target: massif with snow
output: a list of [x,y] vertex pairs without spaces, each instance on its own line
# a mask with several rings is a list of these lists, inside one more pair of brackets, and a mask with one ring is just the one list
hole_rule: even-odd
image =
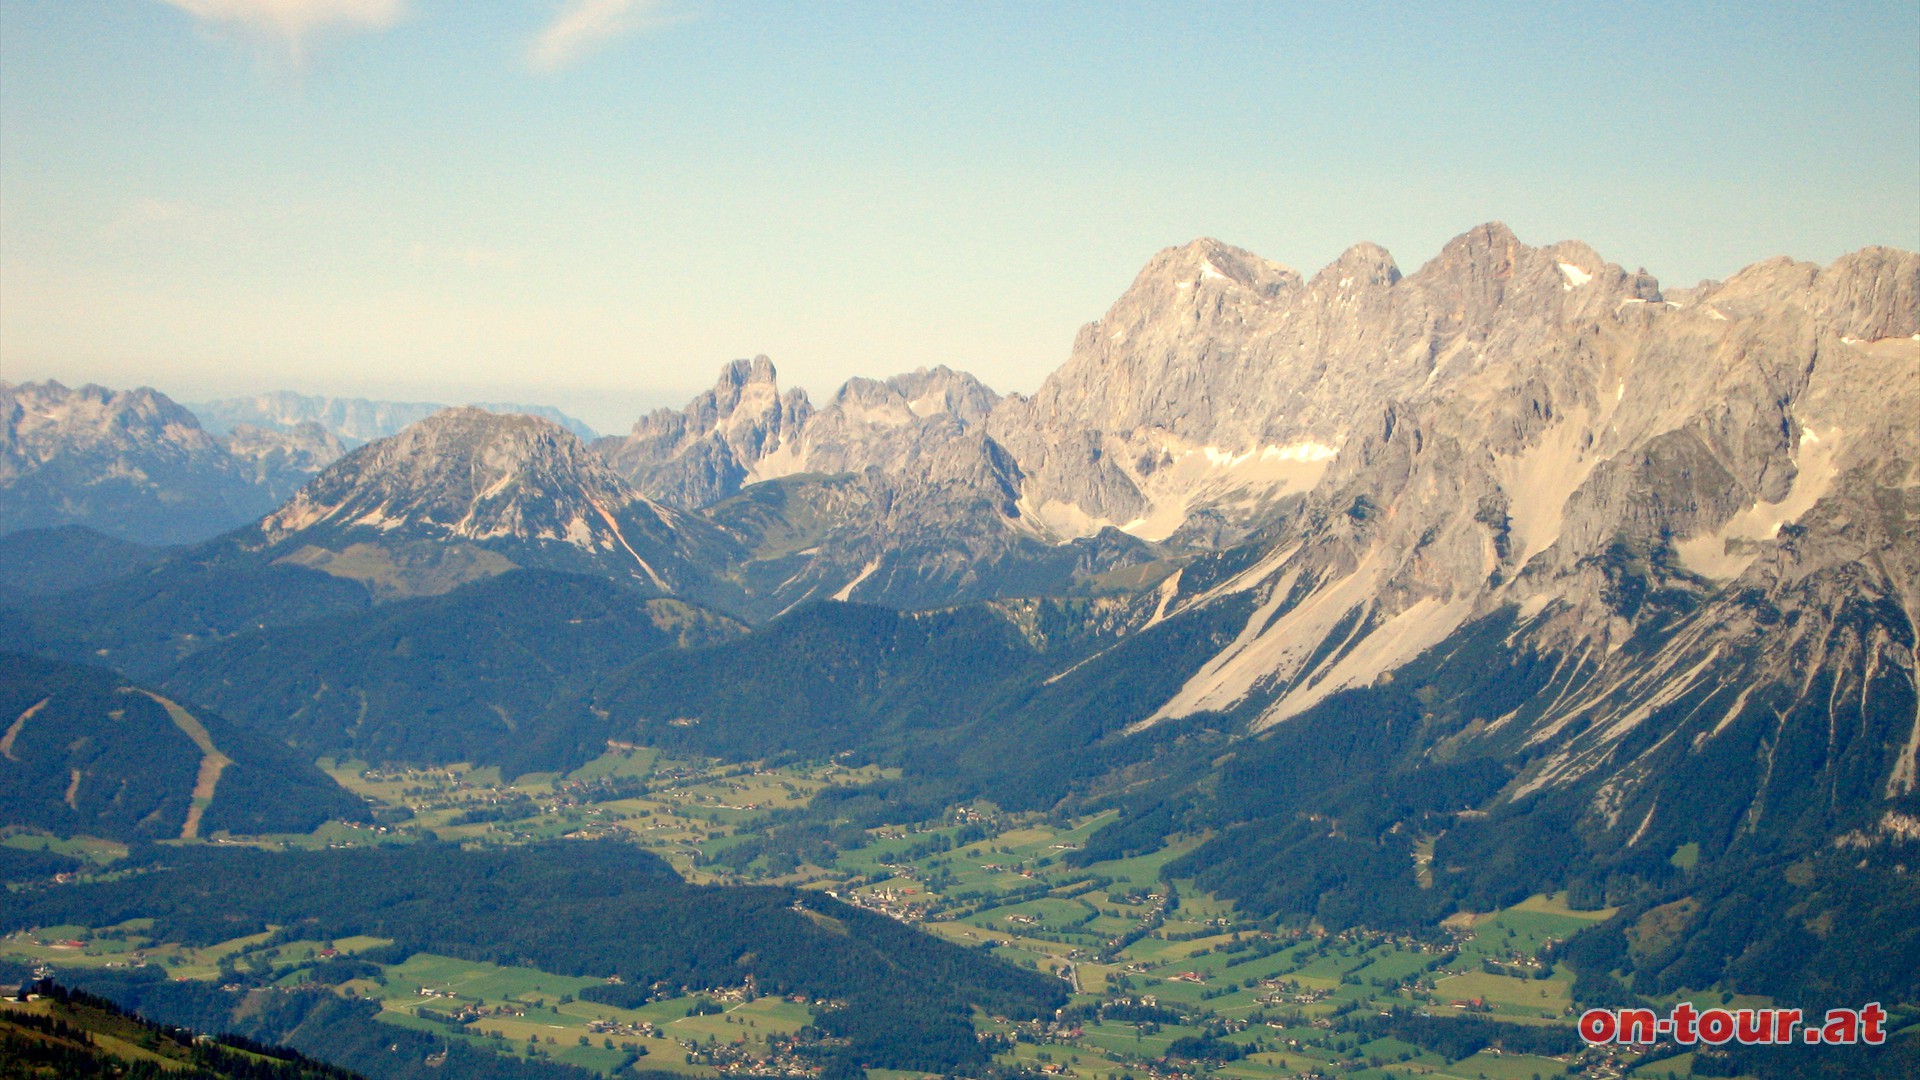
[[[687,412],[659,414],[602,449],[637,484],[716,514],[813,468],[901,477],[938,454],[993,466],[957,472],[941,497],[973,499],[970,522],[1061,548],[1084,546],[1070,581],[1137,594],[1133,652],[1148,664],[1159,628],[1233,606],[1236,627],[1173,693],[1131,720],[1135,731],[1194,716],[1233,716],[1257,732],[1302,714],[1341,690],[1382,686],[1422,657],[1455,655],[1528,687],[1455,740],[1518,764],[1509,801],[1550,789],[1577,791],[1621,841],[1686,837],[1686,800],[1661,795],[1688,781],[1734,783],[1747,809],[1714,843],[1762,832],[1770,813],[1823,814],[1913,790],[1920,739],[1915,646],[1920,602],[1920,256],[1868,247],[1823,267],[1780,257],[1695,288],[1668,291],[1574,241],[1533,248],[1493,223],[1464,233],[1411,276],[1377,246],[1360,244],[1311,278],[1210,239],[1160,253],[1034,396],[996,398],[949,371],[924,372],[813,408],[799,392],[779,393],[769,364],[738,365]],[[899,602],[888,581],[913,580],[903,528],[868,524],[812,553],[836,569],[811,584],[811,597]],[[1828,787],[1828,812],[1806,806],[1808,778]]]
[[[1160,252],[1033,396],[1002,396],[947,368],[849,383],[823,405],[779,384],[765,358],[728,365],[713,390],[590,447],[549,421],[453,409],[345,456],[264,520],[248,542],[271,559],[361,581],[381,597],[433,593],[525,564],[597,572],[764,620],[809,601],[862,601],[912,609],[1033,595],[1095,594],[1108,649],[1167,676],[1155,643],[1198,623],[1229,627],[1161,693],[1118,720],[1135,731],[1219,716],[1249,732],[1269,731],[1349,691],[1418,682],[1473,714],[1445,753],[1498,757],[1516,770],[1500,800],[1569,792],[1620,844],[1704,842],[1676,785],[1712,780],[1743,807],[1710,842],[1724,848],[1787,813],[1801,830],[1857,829],[1849,813],[1914,790],[1920,734],[1915,645],[1920,616],[1920,256],[1868,247],[1823,267],[1780,258],[1691,289],[1669,290],[1573,241],[1534,248],[1495,223],[1468,231],[1409,276],[1377,245],[1360,244],[1311,278],[1211,239]],[[211,454],[212,441],[184,413],[168,421],[183,454]],[[8,452],[48,442],[16,403]]]

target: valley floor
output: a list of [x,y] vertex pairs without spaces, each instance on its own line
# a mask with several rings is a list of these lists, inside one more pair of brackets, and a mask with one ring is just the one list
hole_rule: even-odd
[[[1572,910],[1561,896],[1535,896],[1505,910],[1451,920],[1440,932],[1420,937],[1281,926],[1247,918],[1230,904],[1160,876],[1165,864],[1204,839],[1188,836],[1147,855],[1074,867],[1068,858],[1105,817],[1059,820],[979,803],[951,806],[933,821],[865,830],[813,862],[801,851],[767,848],[768,823],[796,820],[819,795],[888,780],[888,772],[828,762],[774,767],[665,759],[649,748],[618,747],[573,773],[525,775],[510,783],[488,768],[376,769],[359,762],[322,761],[328,773],[378,806],[377,825],[330,824],[309,835],[211,838],[208,843],[284,848],[340,847],[435,838],[477,846],[561,838],[619,837],[658,853],[694,883],[774,883],[821,891],[1067,982],[1072,1003],[1051,1022],[1020,1022],[976,1012],[973,1024],[1002,1067],[1099,1080],[1205,1074],[1243,1080],[1313,1075],[1458,1079],[1690,1075],[1693,1060],[1670,1043],[1649,1052],[1583,1046],[1576,1035],[1571,972],[1542,958],[1544,950],[1613,912]],[[621,1008],[580,997],[605,981],[416,952],[399,963],[370,963],[331,992],[379,1002],[379,1021],[497,1054],[569,1064],[609,1077],[640,1069],[689,1075],[805,1075],[809,1066],[792,1048],[812,1015],[806,999],[759,995],[752,984],[660,989],[641,1007]],[[196,948],[159,938],[150,919],[112,925],[42,927],[0,939],[0,957],[69,979],[90,971],[157,963],[174,979],[230,982],[234,993],[298,993],[321,964],[373,953],[389,942],[373,937],[313,941],[274,931]],[[108,843],[62,841],[13,828],[3,842],[17,848],[50,847],[89,858],[104,875],[124,849]],[[1691,996],[1704,1009],[1731,1001],[1718,994]],[[874,1071],[887,1080],[920,1075]],[[1900,1011],[1895,1029],[1916,1019]]]

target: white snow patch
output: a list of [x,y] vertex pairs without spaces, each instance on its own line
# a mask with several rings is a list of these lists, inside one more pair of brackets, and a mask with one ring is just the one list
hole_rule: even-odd
[[1202,279],[1209,278],[1224,280],[1233,280],[1222,272],[1209,260],[1203,261],[1202,268]]
[[1268,445],[1236,453],[1219,447],[1203,446],[1200,451],[1211,466],[1230,469],[1236,468],[1256,459],[1263,462],[1322,462],[1337,456],[1337,449],[1311,440],[1282,446]]
[[1709,305],[1704,308],[1709,317],[1719,321],[1729,321],[1728,317],[1715,308]]
[[1574,288],[1585,285],[1592,280],[1592,274],[1573,264],[1561,262],[1557,264],[1566,279],[1562,289],[1569,291]]
[[1267,446],[1262,448],[1260,455],[1261,460],[1295,461],[1304,462],[1320,462],[1329,460],[1337,456],[1338,451],[1333,447],[1313,441],[1304,441],[1284,446]]

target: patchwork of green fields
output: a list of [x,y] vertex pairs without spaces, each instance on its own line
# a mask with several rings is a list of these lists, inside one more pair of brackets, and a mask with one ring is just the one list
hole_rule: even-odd
[[[802,810],[826,789],[853,789],[889,777],[885,771],[827,763],[776,768],[670,760],[646,748],[617,748],[570,774],[535,774],[507,783],[491,768],[373,769],[360,762],[321,762],[330,775],[382,807],[377,827],[328,825],[307,836],[223,838],[268,847],[341,846],[421,838],[485,845],[564,837],[616,837],[644,846],[698,882],[771,881],[821,889],[1070,982],[1073,1003],[1056,1024],[975,1017],[983,1037],[999,1039],[1001,1065],[1117,1080],[1178,1069],[1181,1051],[1214,1046],[1205,1071],[1247,1080],[1315,1073],[1369,1076],[1550,1077],[1596,1065],[1595,1055],[1544,1057],[1482,1049],[1454,1062],[1415,1043],[1354,1024],[1396,1009],[1537,1025],[1571,1023],[1570,973],[1541,966],[1540,951],[1612,912],[1571,910],[1559,897],[1536,896],[1503,911],[1453,921],[1450,931],[1418,940],[1275,925],[1253,920],[1187,882],[1162,880],[1163,867],[1206,839],[1187,836],[1149,854],[1073,867],[1066,858],[1108,819],[1005,813],[988,804],[950,807],[941,821],[868,829],[824,861],[781,864],[750,847],[768,823]],[[381,1020],[504,1053],[569,1063],[609,1076],[639,1068],[706,1076],[779,1063],[788,1038],[812,1021],[810,1006],[733,987],[666,997],[629,1010],[580,999],[600,981],[421,953],[337,985],[337,993],[379,1001]],[[371,938],[318,943],[268,933],[196,949],[157,940],[138,921],[115,927],[51,927],[0,941],[0,955],[63,968],[158,962],[175,978],[215,979],[224,971],[264,972],[294,986],[320,958],[361,954],[387,943]],[[62,841],[57,849],[90,858],[107,873],[119,852],[96,844]],[[49,842],[30,835],[12,835],[14,847]]]

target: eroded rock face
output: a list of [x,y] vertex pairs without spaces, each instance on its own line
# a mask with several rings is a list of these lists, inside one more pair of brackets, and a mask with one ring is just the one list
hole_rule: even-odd
[[[1145,538],[1221,544],[1239,541],[1280,499],[1316,487],[1333,456],[1390,401],[1410,398],[1454,370],[1539,356],[1560,348],[1564,322],[1622,297],[1657,298],[1657,285],[1645,275],[1627,275],[1577,242],[1534,250],[1497,222],[1462,234],[1414,276],[1403,279],[1389,254],[1373,244],[1358,244],[1310,279],[1211,240],[1160,253],[1101,321],[1083,329],[1070,359],[1030,401],[1009,400],[988,425],[1027,469],[1027,503],[1055,530],[1070,534],[1112,525]],[[1180,533],[1199,514],[1206,529]]]
[[549,420],[523,415],[501,415],[470,407],[445,410],[340,459],[259,524],[262,541],[296,563],[368,581],[390,595],[436,592],[519,565],[598,570],[662,591],[695,590],[704,576],[687,548],[712,539],[712,529],[639,496],[575,436]]
[[[877,580],[867,565],[942,532],[972,531],[969,558],[994,558],[1022,540],[1058,544],[1114,531],[1146,545],[1095,545],[1124,561],[1225,549],[1265,536],[1301,545],[1300,580],[1348,581],[1382,620],[1423,602],[1445,609],[1374,664],[1355,665],[1345,682],[1401,656],[1442,627],[1506,602],[1544,604],[1611,548],[1662,549],[1679,569],[1726,581],[1752,563],[1778,526],[1805,512],[1831,485],[1853,416],[1893,417],[1904,407],[1901,360],[1871,376],[1893,396],[1846,402],[1843,352],[1897,354],[1917,329],[1915,256],[1870,247],[1822,268],[1781,258],[1668,297],[1645,271],[1627,272],[1576,240],[1534,248],[1494,222],[1461,234],[1417,272],[1404,277],[1384,249],[1360,243],[1310,278],[1212,239],[1158,253],[1104,317],[1081,331],[1069,360],[1031,397],[998,398],[968,377],[941,369],[888,380],[854,380],[816,411],[797,390],[780,394],[770,362],[738,362],[684,412],[659,412],[601,450],[644,491],[684,506],[709,505],[760,482],[809,473],[859,475],[859,499],[844,484],[800,497],[821,544],[818,581]],[[1272,658],[1238,664],[1229,702],[1288,666]]]
[[762,355],[751,361],[737,360],[726,366],[714,388],[692,400],[684,410],[661,409],[639,420],[627,436],[600,439],[595,448],[619,474],[660,502],[685,509],[697,509],[739,491],[761,460],[778,452],[796,438],[813,410],[802,390],[781,396],[773,363]]
[[[880,380],[856,377],[817,409],[799,388],[781,392],[772,362],[760,357],[727,365],[715,387],[679,410],[660,410],[641,420],[625,438],[600,440],[594,448],[639,490],[666,504],[703,513],[728,530],[751,554],[733,573],[747,591],[746,611],[768,617],[807,599],[856,599],[902,606],[923,606],[992,597],[1006,591],[1066,588],[1083,562],[1023,518],[1019,505],[1021,470],[1010,454],[983,432],[999,397],[972,376],[939,366]],[[1144,558],[1140,544],[1130,544],[1127,559]]]
[[[1449,751],[1509,760],[1522,770],[1504,800],[1567,792],[1617,844],[1687,842],[1686,810],[1712,785],[1715,803],[1749,807],[1749,820],[1712,840],[1722,848],[1755,829],[1837,830],[1865,803],[1913,789],[1920,743],[1914,652],[1920,605],[1920,341],[1915,335],[1920,256],[1871,248],[1822,267],[1776,259],[1667,300],[1646,276],[1621,272],[1576,244],[1530,249],[1479,229],[1393,289],[1435,326],[1431,366],[1415,385],[1354,406],[1354,423],[1320,483],[1270,525],[1250,567],[1229,577],[1186,571],[1161,617],[1252,600],[1245,628],[1142,724],[1213,710],[1236,712],[1257,730],[1295,718],[1341,689],[1381,685],[1407,670],[1432,684],[1479,686],[1474,676],[1446,672],[1445,657],[1515,682]],[[1816,808],[1773,773],[1792,771],[1840,793]]]
[[826,405],[816,409],[802,389],[780,392],[773,362],[762,356],[727,364],[714,388],[692,400],[684,410],[659,410],[639,421],[627,436],[602,439],[594,446],[616,470],[652,498],[683,509],[698,509],[735,494],[750,483],[803,473],[850,473],[872,468],[899,473],[980,427],[999,397],[972,376],[945,368],[925,369],[883,380],[856,378],[845,384]]

